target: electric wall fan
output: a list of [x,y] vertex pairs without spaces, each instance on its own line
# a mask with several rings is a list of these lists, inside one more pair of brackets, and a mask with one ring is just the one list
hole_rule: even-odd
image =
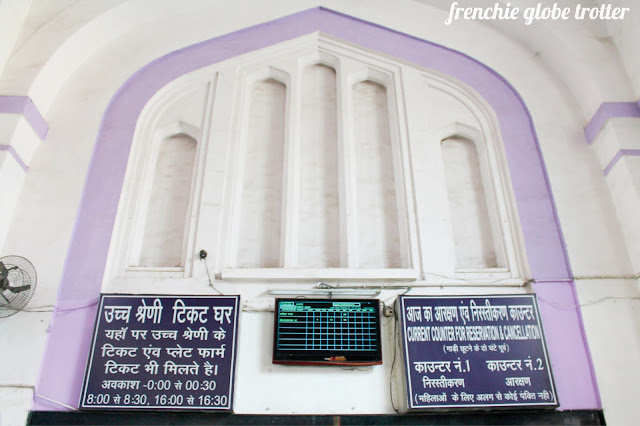
[[36,287],[37,277],[35,269],[32,263],[24,257],[15,256],[0,257],[0,318],[11,316],[25,307],[34,293]]

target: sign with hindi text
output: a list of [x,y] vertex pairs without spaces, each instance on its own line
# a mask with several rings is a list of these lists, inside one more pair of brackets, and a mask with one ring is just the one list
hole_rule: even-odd
[[232,405],[239,296],[102,295],[81,397],[80,409],[118,409],[231,410]]
[[557,398],[535,295],[501,295],[497,296],[452,296],[448,297],[402,296],[399,299],[409,410],[422,409],[544,407],[549,408],[558,406]]

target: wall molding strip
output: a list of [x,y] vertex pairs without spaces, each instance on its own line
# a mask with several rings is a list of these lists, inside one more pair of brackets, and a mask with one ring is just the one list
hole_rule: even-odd
[[37,135],[42,141],[46,138],[49,128],[48,124],[32,100],[27,96],[0,95],[0,113],[15,114],[22,114]]
[[25,172],[25,173],[28,172],[29,167],[27,165],[11,145],[0,145],[0,151],[7,151],[12,155],[15,160]]
[[620,118],[624,117],[633,118],[635,117],[640,118],[640,101],[634,101],[632,102],[606,102],[602,103],[585,128],[584,132],[587,139],[588,144],[592,144],[595,139],[606,123],[609,118]]
[[640,149],[620,149],[615,155],[603,171],[604,175],[607,176],[613,168],[623,156],[640,156]]

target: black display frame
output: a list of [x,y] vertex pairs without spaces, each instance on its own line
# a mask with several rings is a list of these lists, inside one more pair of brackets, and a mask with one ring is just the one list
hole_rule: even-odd
[[[382,364],[382,351],[380,305],[380,301],[376,299],[351,299],[315,298],[311,299],[291,298],[276,298],[274,309],[274,334],[272,363],[277,364],[306,365],[337,365],[366,366]],[[367,309],[373,308],[373,329],[374,349],[355,348],[351,349],[343,349],[335,348],[335,332],[333,337],[326,340],[334,342],[334,348],[296,350],[279,348],[278,343],[284,332],[279,328],[281,307],[290,303],[295,303],[309,306],[323,304],[349,304],[359,303],[364,304]],[[346,316],[347,330],[354,330],[356,326],[353,318]],[[313,332],[315,336],[322,335],[321,330]]]

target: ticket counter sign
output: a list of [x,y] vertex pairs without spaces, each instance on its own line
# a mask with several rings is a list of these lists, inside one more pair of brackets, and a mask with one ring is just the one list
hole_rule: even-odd
[[239,296],[180,296],[102,295],[100,302],[80,404],[80,409],[131,409],[210,410],[231,411],[232,405]]
[[495,296],[458,296],[446,297],[402,296],[399,300],[409,410],[433,409],[542,408],[550,408],[559,406],[535,295]]

